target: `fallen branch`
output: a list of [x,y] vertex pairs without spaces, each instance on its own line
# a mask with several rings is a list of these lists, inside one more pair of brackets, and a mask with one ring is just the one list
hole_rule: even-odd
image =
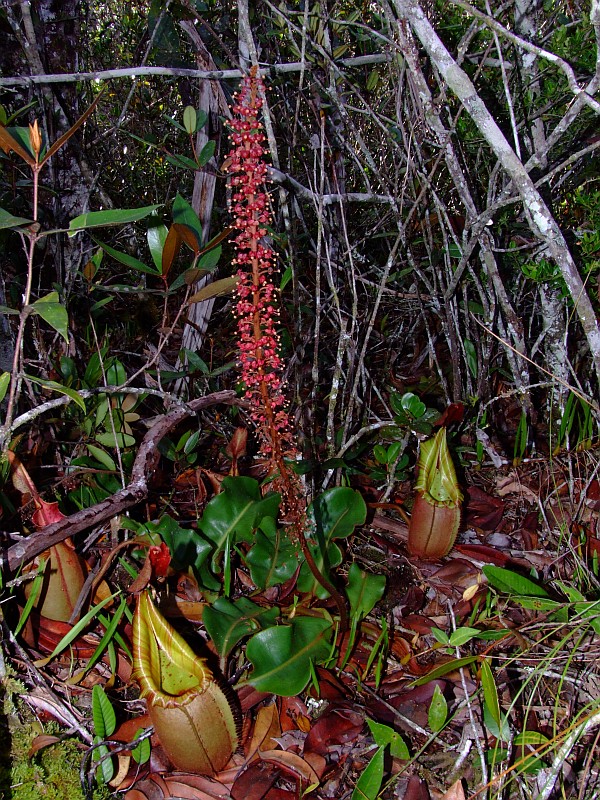
[[0,570],[12,572],[52,546],[88,528],[100,524],[134,506],[146,498],[148,493],[148,478],[157,465],[159,457],[158,444],[169,432],[187,417],[195,414],[204,409],[220,404],[233,405],[241,402],[234,391],[220,391],[194,400],[183,406],[178,407],[159,418],[143,438],[133,465],[130,482],[122,489],[103,501],[73,514],[55,523],[44,528],[12,546],[4,553],[0,562]]

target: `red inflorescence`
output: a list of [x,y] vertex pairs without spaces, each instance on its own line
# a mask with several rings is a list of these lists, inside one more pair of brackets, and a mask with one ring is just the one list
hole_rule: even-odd
[[239,232],[235,240],[238,275],[236,312],[238,320],[239,348],[242,377],[251,406],[251,414],[259,433],[262,451],[269,458],[279,459],[281,455],[281,442],[287,439],[288,421],[281,376],[282,369],[277,328],[279,316],[277,291],[273,281],[276,255],[265,239],[271,216],[268,196],[265,187],[267,167],[264,159],[265,154],[263,125],[259,117],[262,105],[261,92],[264,87],[260,77],[252,74],[245,77],[232,109],[234,117],[229,123],[232,148],[227,166],[232,190],[230,210],[234,217],[234,224]]

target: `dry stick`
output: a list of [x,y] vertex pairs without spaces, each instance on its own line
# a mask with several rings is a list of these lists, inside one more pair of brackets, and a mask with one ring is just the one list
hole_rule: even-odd
[[218,404],[233,405],[242,403],[233,391],[221,391],[199,398],[173,410],[158,419],[142,440],[133,466],[131,480],[128,485],[107,499],[44,528],[27,538],[10,547],[0,561],[0,567],[12,572],[50,547],[81,531],[108,520],[145,499],[148,493],[148,478],[159,460],[158,444],[173,428],[187,417],[197,413],[202,410]]
[[472,315],[474,320],[489,334],[495,338],[505,346],[510,349],[522,358],[526,360],[539,370],[549,376],[554,380],[562,385],[570,391],[577,397],[588,405],[596,412],[600,414],[600,407],[593,402],[592,400],[570,384],[535,362],[524,354],[518,351],[484,324],[474,315]]

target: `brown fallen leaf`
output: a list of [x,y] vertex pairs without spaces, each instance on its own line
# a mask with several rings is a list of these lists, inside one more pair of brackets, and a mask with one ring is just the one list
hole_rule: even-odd
[[41,734],[34,738],[28,753],[28,758],[32,758],[36,753],[45,748],[61,741],[60,737],[46,734]]
[[447,790],[440,800],[465,800],[465,796],[464,791],[461,780],[458,780]]
[[274,763],[281,767],[287,774],[301,779],[305,785],[311,786],[319,783],[318,775],[305,759],[294,753],[281,750],[270,750],[268,751],[261,751],[259,754],[262,760]]

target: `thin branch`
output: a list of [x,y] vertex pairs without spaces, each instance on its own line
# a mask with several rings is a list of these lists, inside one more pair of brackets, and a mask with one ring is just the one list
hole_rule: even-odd
[[29,537],[13,545],[5,552],[0,560],[0,567],[11,572],[52,546],[88,528],[102,523],[145,499],[148,493],[148,479],[155,468],[159,458],[158,444],[169,432],[187,417],[195,414],[204,409],[219,404],[232,405],[240,403],[234,391],[221,391],[194,400],[169,412],[158,419],[142,439],[133,467],[129,484],[108,498],[93,506],[86,508],[42,529]]
[[[245,74],[239,69],[219,70],[205,70],[171,67],[149,66],[144,67],[140,66],[88,72],[22,76],[0,78],[0,86],[10,86],[36,84],[67,83],[90,81],[100,81],[147,76],[187,77],[205,80],[216,80],[239,79]],[[365,65],[384,63],[392,60],[392,56],[388,53],[376,53],[376,54],[352,57],[338,60],[336,64],[341,67],[357,67]],[[261,67],[259,71],[261,76],[301,72],[305,68],[306,64],[300,61]]]

